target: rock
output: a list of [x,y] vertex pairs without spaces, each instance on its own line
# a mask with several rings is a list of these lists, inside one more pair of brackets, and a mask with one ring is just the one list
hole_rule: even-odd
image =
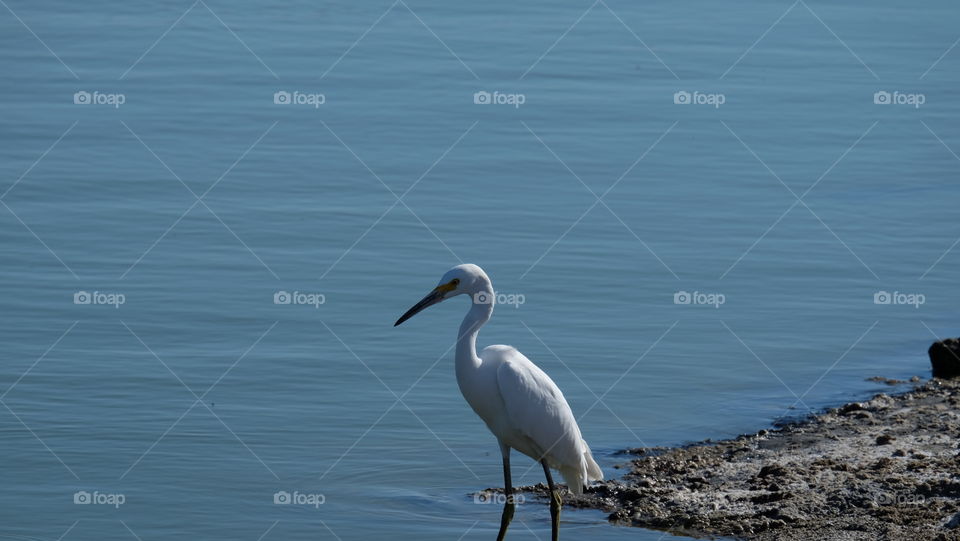
[[850,403],[846,404],[840,408],[839,408],[838,412],[842,415],[847,415],[853,412],[863,410],[864,408],[863,404],[854,402],[856,403]]
[[956,338],[949,338],[933,343],[930,347],[928,351],[932,367],[933,377],[946,379],[960,376],[960,339]]
[[877,470],[883,470],[888,468],[894,465],[894,461],[887,457],[882,457],[873,464],[872,469]]
[[778,464],[769,464],[762,467],[757,476],[757,477],[762,478],[770,476],[779,477],[785,476],[788,472],[784,467]]
[[708,481],[702,476],[692,476],[687,478],[687,484],[694,487],[708,484]]
[[896,385],[906,383],[906,381],[897,379],[888,378],[880,376],[873,376],[875,377],[866,378],[866,381],[870,381],[884,384],[893,386]]
[[637,485],[644,488],[650,488],[655,487],[657,483],[655,479],[647,478],[642,478],[637,481]]
[[785,499],[788,496],[782,492],[776,492],[774,493],[760,493],[750,498],[750,501],[755,504],[765,504]]
[[[936,378],[903,393],[881,395],[816,416],[789,422],[778,429],[708,444],[704,442],[673,448],[641,449],[624,467],[627,474],[623,479],[605,482],[579,496],[567,496],[565,504],[575,508],[595,508],[610,514],[610,520],[619,524],[711,538],[731,536],[747,541],[807,541],[811,539],[926,541],[933,539],[960,541],[960,409],[960,379]],[[545,501],[543,484],[519,489],[537,494],[539,501]]]

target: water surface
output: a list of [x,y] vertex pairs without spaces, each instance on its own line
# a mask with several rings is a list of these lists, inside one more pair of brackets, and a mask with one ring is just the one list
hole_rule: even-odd
[[[498,527],[500,508],[475,504],[471,492],[501,483],[497,444],[458,394],[449,350],[466,303],[438,306],[394,330],[393,321],[458,261],[482,264],[502,294],[523,296],[524,304],[499,306],[479,341],[513,344],[550,373],[564,391],[607,475],[616,476],[617,449],[731,436],[883,389],[865,377],[926,374],[925,348],[935,335],[955,334],[958,170],[958,11],[950,2],[928,2],[920,9],[887,1],[839,6],[824,2],[567,3],[286,2],[281,5],[207,0],[194,4],[10,2],[0,13],[2,47],[0,177],[3,267],[0,384],[1,535],[35,539],[370,539],[490,539]],[[566,512],[564,534],[599,539],[660,539],[660,532],[610,527],[601,512]],[[546,505],[521,506],[510,539],[543,539],[550,533]],[[539,467],[519,456],[513,464],[516,484],[540,482]],[[124,497],[122,506],[74,504],[79,491]],[[477,92],[522,95],[523,105],[473,103]],[[123,305],[74,304],[81,292],[123,296]],[[278,292],[322,296],[323,304],[274,304]],[[277,492],[324,498],[317,506],[273,503]],[[274,103],[276,92],[323,97],[323,104]],[[900,293],[924,304],[875,304],[879,292]],[[922,106],[874,102],[876,92],[889,92],[891,101],[923,95]],[[77,91],[114,103],[74,104]],[[718,305],[679,304],[686,294]]]

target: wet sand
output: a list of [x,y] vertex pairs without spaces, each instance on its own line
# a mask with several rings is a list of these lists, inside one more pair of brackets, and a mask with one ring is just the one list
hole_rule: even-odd
[[[596,485],[581,497],[565,494],[565,506],[605,510],[615,524],[649,528],[697,537],[727,536],[752,540],[799,540],[822,539],[851,540],[960,540],[960,413],[960,381],[934,379],[926,382],[915,381],[912,390],[897,395],[879,394],[867,401],[850,403],[778,428],[723,441],[707,441],[677,448],[643,448],[624,451],[625,462],[617,472],[627,471],[621,478]],[[518,489],[544,497],[544,485]]]

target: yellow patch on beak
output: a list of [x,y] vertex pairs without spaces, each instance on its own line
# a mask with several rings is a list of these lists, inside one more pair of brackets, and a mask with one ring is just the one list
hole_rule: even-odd
[[456,284],[454,284],[454,280],[450,282],[436,287],[435,290],[436,291],[444,293],[450,292],[456,288]]

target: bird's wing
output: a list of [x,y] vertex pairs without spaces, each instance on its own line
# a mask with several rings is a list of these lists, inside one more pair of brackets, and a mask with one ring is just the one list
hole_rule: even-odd
[[552,466],[557,467],[561,464],[579,463],[582,443],[580,431],[572,412],[561,391],[547,374],[514,348],[496,351],[503,358],[497,370],[497,382],[512,429],[521,434],[534,445],[527,450],[518,445],[517,449],[537,459],[546,456]]

